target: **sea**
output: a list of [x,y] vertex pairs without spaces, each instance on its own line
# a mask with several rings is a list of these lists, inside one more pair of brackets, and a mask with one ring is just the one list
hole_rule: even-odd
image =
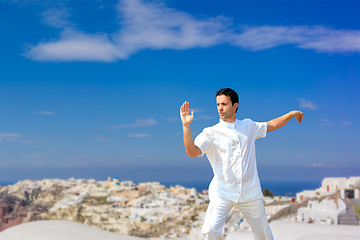
[[[296,197],[296,193],[301,192],[305,190],[315,190],[321,186],[321,180],[307,181],[270,181],[262,180],[261,183],[263,189],[266,188],[270,190],[275,196],[281,196]],[[178,185],[188,188],[195,188],[198,192],[202,192],[203,190],[207,190],[210,183],[210,181],[160,181],[160,184],[165,185],[167,188]],[[0,182],[0,185],[3,186],[11,185],[16,183],[16,181],[11,182],[10,181],[6,182]],[[137,183],[136,181],[133,182]]]
[[[281,196],[296,197],[296,193],[301,192],[305,190],[314,190],[321,187],[321,180],[313,181],[261,181],[262,189],[266,188],[272,192],[274,196]],[[165,181],[160,183],[168,187],[178,185],[183,186],[187,188],[195,188],[199,192],[203,191],[208,189],[210,182],[183,182]]]

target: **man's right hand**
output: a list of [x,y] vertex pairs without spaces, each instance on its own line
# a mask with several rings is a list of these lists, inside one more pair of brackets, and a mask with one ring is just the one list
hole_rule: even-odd
[[180,115],[183,126],[183,136],[184,144],[186,152],[189,157],[194,157],[198,156],[202,154],[201,150],[195,145],[192,137],[191,134],[190,124],[194,118],[194,110],[191,111],[191,115],[190,116],[189,109],[189,102],[185,101],[181,107],[180,108]]
[[181,107],[180,108],[180,115],[183,126],[185,126],[190,125],[190,124],[194,118],[194,110],[191,111],[191,115],[190,116],[189,109],[189,102],[185,101]]

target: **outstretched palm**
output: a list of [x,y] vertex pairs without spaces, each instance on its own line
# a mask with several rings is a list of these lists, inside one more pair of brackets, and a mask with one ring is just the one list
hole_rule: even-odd
[[189,102],[187,102],[185,101],[183,105],[180,108],[180,114],[181,120],[183,125],[187,125],[191,123],[194,118],[194,113],[193,109],[190,116],[189,107]]

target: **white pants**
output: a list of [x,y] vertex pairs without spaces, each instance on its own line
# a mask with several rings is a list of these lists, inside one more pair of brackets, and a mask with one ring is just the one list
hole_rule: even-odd
[[235,206],[239,209],[247,221],[251,228],[254,234],[256,240],[273,240],[273,236],[268,223],[264,206],[263,199],[257,199],[252,201],[236,203],[229,200],[217,198],[211,200],[208,208],[206,212],[204,224],[202,228],[202,232],[205,236],[205,240],[222,240],[223,238],[222,233],[224,224],[227,216],[231,209]]

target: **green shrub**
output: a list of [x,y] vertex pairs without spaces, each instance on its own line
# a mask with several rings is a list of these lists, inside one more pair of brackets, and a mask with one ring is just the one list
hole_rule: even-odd
[[263,190],[263,195],[269,197],[274,197],[273,193],[269,190],[270,189],[265,188]]

